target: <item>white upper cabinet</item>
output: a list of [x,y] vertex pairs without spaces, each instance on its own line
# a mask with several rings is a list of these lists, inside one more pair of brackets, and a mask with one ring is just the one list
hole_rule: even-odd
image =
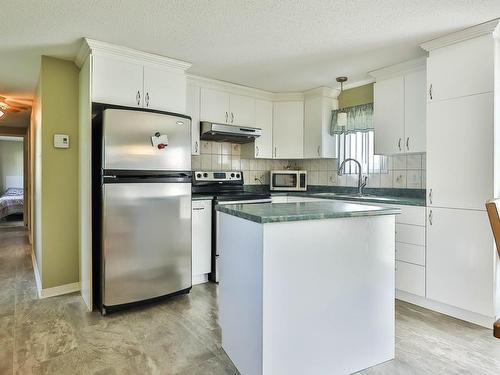
[[494,42],[491,34],[480,37],[471,39],[432,50],[428,59],[428,66],[427,97],[428,101],[436,101],[470,95],[493,91],[494,81]]
[[374,117],[375,153],[385,155],[412,153],[422,153],[426,151],[426,78],[425,61],[422,57],[369,73],[377,79],[374,88]]
[[179,71],[161,67],[155,67],[146,65],[144,68],[144,91],[143,106],[146,108],[182,114],[186,112],[186,78],[185,74],[180,74]]
[[274,102],[273,119],[273,158],[278,159],[294,159],[303,157],[303,142],[304,120],[304,101],[284,101],[282,102]]
[[426,70],[419,70],[405,75],[404,114],[404,131],[405,141],[404,148],[407,153],[422,153],[426,151]]
[[255,127],[262,129],[262,135],[253,142],[244,144],[241,145],[241,156],[247,158],[258,158],[271,159],[273,156],[273,144],[272,140],[273,124],[273,104],[271,101],[256,99],[255,102]]
[[484,210],[486,201],[494,196],[493,188],[494,170],[493,165],[494,161],[493,92],[485,94],[466,96],[449,100],[429,103],[427,127],[427,176],[428,206]]
[[405,85],[403,76],[393,77],[376,82],[374,86],[374,132],[375,136],[374,141],[374,150],[376,154],[391,155],[405,152],[405,140],[404,129],[405,115],[404,111],[405,105]]
[[200,155],[200,87],[193,85],[188,83],[187,87],[186,106],[186,113],[192,118],[191,125],[191,139],[192,155]]
[[121,105],[132,107],[142,107],[143,101],[143,66],[129,60],[101,55],[95,55],[93,59],[92,84],[92,101],[100,103]]
[[336,100],[331,97],[320,96],[306,97],[304,104],[304,158],[336,158],[336,147],[335,138],[330,134],[332,109],[333,110]]
[[229,95],[227,92],[211,89],[205,88],[201,88],[201,97],[200,101],[201,105],[200,114],[200,121],[206,121],[225,124],[229,123],[230,118],[229,99]]
[[240,95],[230,94],[229,99],[229,107],[230,111],[229,116],[229,124],[233,125],[250,126],[254,126],[256,118],[256,102],[255,98]]
[[175,113],[185,114],[186,109],[186,76],[183,68],[166,66],[152,63],[120,56],[97,53],[93,57],[92,86],[92,101],[94,102],[151,109]]
[[201,93],[201,120],[232,125],[251,126],[255,126],[255,98],[233,94],[223,91],[207,88],[202,88]]

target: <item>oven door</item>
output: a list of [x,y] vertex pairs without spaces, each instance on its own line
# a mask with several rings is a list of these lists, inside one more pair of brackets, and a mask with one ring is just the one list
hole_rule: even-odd
[[218,237],[219,239],[218,232],[219,228],[217,224],[220,213],[214,208],[218,205],[243,204],[251,204],[268,203],[272,203],[271,198],[264,198],[262,199],[242,200],[228,201],[224,201],[220,202],[215,199],[213,206],[212,233],[212,268],[211,273],[209,276],[209,280],[215,282],[219,282],[218,265],[219,254]]
[[284,172],[271,172],[271,178],[270,189],[277,191],[284,191],[299,190],[299,172]]

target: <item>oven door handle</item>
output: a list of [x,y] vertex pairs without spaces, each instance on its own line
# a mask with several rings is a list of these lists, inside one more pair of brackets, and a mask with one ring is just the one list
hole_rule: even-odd
[[253,200],[248,200],[228,201],[224,201],[220,202],[216,201],[215,203],[219,205],[241,204],[245,204],[264,203],[270,203],[272,202],[271,199],[257,199]]

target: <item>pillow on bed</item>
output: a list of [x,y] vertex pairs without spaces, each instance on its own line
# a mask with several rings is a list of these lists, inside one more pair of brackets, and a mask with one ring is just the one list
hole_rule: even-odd
[[9,188],[5,191],[4,195],[7,196],[14,196],[23,195],[23,189],[21,188]]

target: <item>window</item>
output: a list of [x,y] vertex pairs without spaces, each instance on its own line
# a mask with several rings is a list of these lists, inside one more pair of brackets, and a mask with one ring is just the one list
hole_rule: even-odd
[[[350,158],[355,159],[360,162],[363,174],[383,173],[387,173],[387,157],[385,156],[374,154],[374,133],[373,129],[368,131],[357,131],[348,133],[336,134],[338,149],[338,167],[346,159]],[[348,174],[358,174],[356,163],[348,162],[345,166],[343,173]]]

